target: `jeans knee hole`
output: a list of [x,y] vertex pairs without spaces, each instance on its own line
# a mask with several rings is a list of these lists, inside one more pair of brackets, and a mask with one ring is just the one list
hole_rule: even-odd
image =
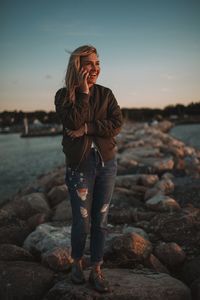
[[76,190],[77,193],[81,200],[84,201],[86,200],[88,193],[88,189],[86,188],[80,188]]

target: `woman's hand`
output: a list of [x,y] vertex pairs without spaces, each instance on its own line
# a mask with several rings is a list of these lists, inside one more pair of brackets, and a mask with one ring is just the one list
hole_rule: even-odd
[[79,73],[78,74],[78,78],[79,88],[81,92],[88,94],[89,92],[89,88],[87,80],[89,75],[89,72],[86,70],[82,68],[81,68]]
[[85,125],[84,125],[77,130],[72,130],[66,129],[66,131],[67,135],[71,137],[72,138],[77,138],[83,136],[85,133]]

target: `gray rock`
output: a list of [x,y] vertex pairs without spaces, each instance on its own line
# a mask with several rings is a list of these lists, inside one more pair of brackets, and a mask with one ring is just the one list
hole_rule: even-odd
[[163,179],[159,181],[155,184],[155,186],[154,187],[161,191],[164,194],[169,194],[173,192],[174,190],[174,183],[169,179]]
[[144,199],[145,201],[155,196],[161,194],[159,195],[163,195],[162,191],[157,188],[153,187],[149,189],[145,192]]
[[167,211],[171,212],[180,210],[181,209],[178,203],[174,199],[169,197],[170,196],[161,195],[163,194],[158,194],[146,201],[146,205],[149,209],[162,212]]
[[28,236],[24,242],[24,243],[23,247],[33,254],[40,254],[40,255],[48,251],[58,247],[65,247],[70,248],[70,227],[65,226],[63,227],[56,227],[46,224],[42,224],[37,227],[35,231],[34,231]]
[[[71,284],[70,277],[68,277],[63,281],[56,283],[53,288],[49,291],[44,300],[66,300],[70,299],[79,300],[136,300],[161,300],[159,299],[168,300],[191,300],[190,292],[189,288],[180,281],[164,273],[156,273],[148,270],[135,272],[134,270],[122,269],[104,269],[103,271],[107,280],[110,282],[110,293],[100,294],[94,291],[88,283],[81,285],[77,290],[77,286]],[[85,271],[86,279],[89,275],[89,271]]]
[[145,239],[149,240],[148,234],[142,229],[137,227],[128,226],[124,226],[122,232],[123,234],[128,233],[136,233],[143,237]]

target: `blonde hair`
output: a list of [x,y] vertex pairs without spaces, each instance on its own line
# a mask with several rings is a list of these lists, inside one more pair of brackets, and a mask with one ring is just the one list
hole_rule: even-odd
[[67,51],[71,54],[69,60],[66,74],[65,79],[66,90],[67,90],[65,101],[75,101],[75,90],[78,85],[78,80],[77,76],[80,69],[81,57],[87,56],[91,54],[91,53],[95,53],[98,57],[98,54],[96,48],[91,45],[84,45],[80,47],[79,47],[72,52]]

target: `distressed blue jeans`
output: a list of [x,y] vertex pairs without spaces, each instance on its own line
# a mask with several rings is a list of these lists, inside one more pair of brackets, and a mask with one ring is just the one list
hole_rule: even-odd
[[101,264],[103,261],[103,254],[106,234],[107,232],[107,220],[109,207],[114,187],[117,170],[117,162],[116,158],[105,162],[103,167],[98,151],[94,148],[91,148],[90,154],[88,156],[81,171],[66,166],[66,174],[65,181],[69,191],[72,210],[72,220],[71,241],[72,251],[71,255],[73,259],[81,259],[83,256],[87,236],[90,232],[90,242],[91,264]]

